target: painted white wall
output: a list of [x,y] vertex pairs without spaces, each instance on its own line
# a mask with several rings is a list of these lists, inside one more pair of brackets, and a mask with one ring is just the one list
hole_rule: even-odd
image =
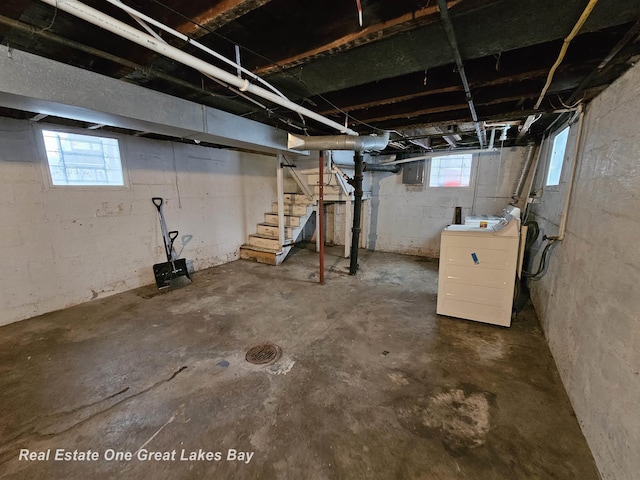
[[151,201],[155,195],[166,199],[165,213],[169,229],[181,231],[175,249],[197,270],[237,259],[240,246],[255,229],[276,198],[275,157],[118,135],[129,184],[123,188],[85,187],[51,187],[40,138],[39,124],[0,118],[0,243],[5,274],[0,277],[0,325],[5,324],[154,282],[152,265],[166,260],[156,210]]
[[453,222],[455,207],[462,207],[462,217],[473,214],[498,215],[509,202],[526,157],[526,147],[504,148],[501,153],[486,153],[474,155],[474,168],[472,172],[472,185],[468,188],[441,187],[437,188],[428,187],[427,178],[430,161],[425,161],[425,183],[421,185],[403,185],[402,174],[392,174],[379,172],[369,173],[372,196],[368,216],[369,222],[365,245],[368,249],[438,258],[439,254],[441,230]]
[[[567,218],[566,238],[553,250],[547,275],[532,285],[532,299],[563,381],[603,479],[636,480],[640,472],[640,303],[638,295],[640,280],[640,214],[640,127],[637,120],[640,107],[640,64],[613,84],[589,105],[584,121],[574,186]],[[531,208],[544,231],[549,236],[557,233],[570,162],[565,161],[560,190],[546,189],[539,204]],[[574,146],[567,153],[568,160],[572,159]],[[568,143],[575,143],[576,128]],[[539,181],[544,178],[544,169],[540,169]]]

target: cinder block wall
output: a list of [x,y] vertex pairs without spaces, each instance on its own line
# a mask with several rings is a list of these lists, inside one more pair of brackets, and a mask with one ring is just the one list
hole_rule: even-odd
[[49,187],[47,169],[40,138],[39,124],[0,118],[0,237],[4,272],[0,280],[0,325],[155,282],[151,265],[165,260],[157,213],[150,199],[156,195],[166,199],[165,213],[169,228],[180,232],[175,249],[198,270],[237,259],[239,249],[276,198],[275,157],[118,135],[128,181],[126,188],[82,187]]
[[478,214],[498,215],[509,202],[526,157],[526,147],[504,148],[502,153],[474,155],[477,171],[472,173],[472,184],[470,188],[430,188],[426,182],[430,161],[425,162],[425,185],[406,185],[402,183],[402,174],[371,173],[371,186],[372,196],[369,207],[369,219],[368,232],[364,239],[368,249],[438,258],[439,254],[441,230],[453,221],[455,206],[462,207],[463,215]]
[[[532,285],[532,299],[543,327],[563,381],[603,479],[630,480],[640,478],[640,310],[639,290],[640,280],[640,161],[640,65],[637,65],[606,90],[588,106],[583,126],[583,140],[579,151],[575,181],[568,214],[565,240],[553,250],[547,275]],[[561,201],[567,185],[562,182],[559,192],[544,191],[541,203],[535,206],[536,217],[546,234],[557,234]],[[563,182],[569,178],[563,171]]]

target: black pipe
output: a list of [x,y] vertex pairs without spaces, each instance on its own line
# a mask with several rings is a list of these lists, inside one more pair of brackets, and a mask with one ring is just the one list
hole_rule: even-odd
[[363,173],[364,167],[363,156],[361,152],[354,152],[355,173],[352,184],[355,190],[354,195],[354,208],[352,234],[352,238],[350,258],[350,275],[355,275],[358,268],[358,248],[359,244],[362,204],[363,191],[362,187]]
[[456,38],[452,22],[449,16],[447,4],[447,0],[437,0],[444,29],[453,52],[458,72],[462,82],[466,96],[466,100],[468,104],[479,142],[480,148],[484,148],[484,142],[486,134],[480,125],[467,77],[465,72],[464,65]]
[[399,173],[401,169],[401,164],[390,165],[378,164],[364,163],[363,171],[365,172],[369,171],[376,172],[382,172]]

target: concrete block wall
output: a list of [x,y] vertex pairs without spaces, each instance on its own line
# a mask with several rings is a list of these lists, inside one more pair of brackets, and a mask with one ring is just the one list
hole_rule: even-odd
[[[640,327],[640,302],[637,295],[640,282],[640,214],[640,126],[637,121],[640,108],[640,64],[613,84],[589,105],[585,115],[573,189],[567,219],[566,238],[553,250],[547,275],[532,285],[532,299],[581,427],[604,480],[632,480],[640,477]],[[559,221],[557,200],[566,190],[567,175],[563,172],[560,192],[544,191],[541,202],[533,206],[533,211],[543,230],[552,236],[557,230]]]
[[276,157],[126,136],[119,136],[127,183],[126,187],[51,187],[40,137],[40,125],[24,121],[0,118],[0,235],[5,273],[0,280],[0,326],[5,324],[154,282],[152,265],[166,260],[156,210],[151,201],[155,195],[166,199],[165,213],[169,228],[180,232],[174,248],[197,270],[236,259],[241,246],[276,198]]
[[439,252],[441,230],[453,221],[455,206],[462,206],[463,216],[474,214],[498,215],[509,202],[526,157],[526,147],[504,148],[498,153],[474,154],[475,167],[472,173],[472,185],[468,188],[428,188],[427,177],[430,164],[428,159],[425,163],[425,185],[403,185],[402,174],[393,174],[377,172],[365,173],[370,176],[372,196],[370,207],[368,233],[365,238],[366,248],[377,250],[438,258]]

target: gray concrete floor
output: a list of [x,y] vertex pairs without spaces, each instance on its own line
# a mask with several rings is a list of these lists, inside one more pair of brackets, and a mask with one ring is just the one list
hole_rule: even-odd
[[[353,277],[341,273],[349,261],[339,258],[340,249],[328,249],[326,286],[317,285],[317,254],[299,248],[278,268],[242,260],[196,273],[191,286],[160,294],[150,286],[0,328],[0,477],[8,479],[132,478],[175,479],[207,478],[238,479],[595,479],[599,478],[533,311],[524,310],[509,329],[435,315],[438,263],[415,257],[361,251],[359,276]],[[282,346],[283,357],[270,367],[248,364],[244,358],[247,349],[266,340]],[[169,460],[143,460],[153,450]],[[26,460],[27,452],[36,456],[49,454],[49,460]],[[77,460],[90,449],[98,460]],[[117,452],[134,458],[108,459]],[[72,456],[72,460],[55,460],[55,454]]]

